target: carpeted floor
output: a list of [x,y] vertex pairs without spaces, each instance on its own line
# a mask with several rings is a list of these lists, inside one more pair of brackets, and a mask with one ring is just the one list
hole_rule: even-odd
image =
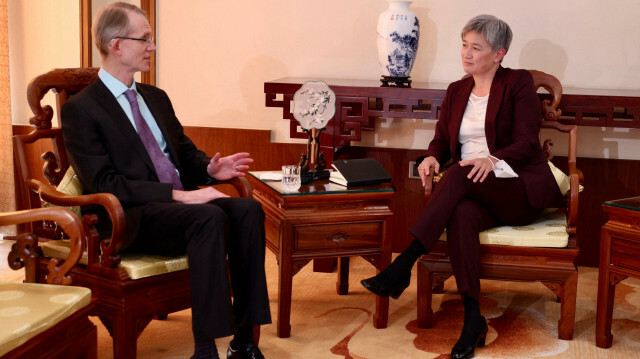
[[[291,321],[292,331],[290,338],[277,338],[275,323],[262,327],[260,346],[266,358],[275,359],[298,358],[341,358],[364,359],[389,358],[447,358],[461,330],[463,312],[453,279],[449,279],[445,284],[446,293],[434,296],[435,327],[431,329],[418,329],[416,325],[416,295],[415,272],[412,283],[399,300],[391,300],[388,329],[375,329],[372,324],[372,315],[375,308],[374,296],[360,286],[359,281],[376,273],[372,265],[359,258],[351,260],[350,294],[340,297],[335,293],[336,274],[314,273],[310,265],[301,270],[294,278]],[[490,326],[486,347],[476,349],[476,358],[640,358],[640,280],[630,278],[617,285],[612,332],[614,336],[612,349],[600,349],[595,346],[595,320],[598,268],[580,268],[575,332],[573,341],[557,340],[557,324],[560,306],[552,292],[540,283],[519,283],[492,281],[483,281],[481,308]],[[138,338],[138,358],[189,358],[193,349],[189,310],[171,314],[166,321],[153,321]],[[274,256],[268,252],[266,264],[273,319],[277,314],[277,264]],[[112,358],[111,339],[103,325],[94,317],[98,330],[98,358]],[[19,281],[23,274],[8,269],[4,260],[0,265],[0,281]],[[220,354],[224,359],[230,337],[217,341]],[[5,259],[9,244],[0,242],[0,255]]]

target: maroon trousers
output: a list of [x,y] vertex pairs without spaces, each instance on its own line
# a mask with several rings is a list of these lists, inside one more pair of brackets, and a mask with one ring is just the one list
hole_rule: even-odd
[[537,218],[543,209],[532,207],[529,201],[521,178],[497,178],[492,171],[483,182],[474,183],[467,177],[473,166],[462,167],[456,164],[447,169],[447,170],[435,189],[423,212],[409,230],[424,246],[427,250],[431,250],[446,227],[450,261],[459,291],[478,299],[480,291],[479,269],[480,263],[480,253],[479,232],[500,225],[525,225]]

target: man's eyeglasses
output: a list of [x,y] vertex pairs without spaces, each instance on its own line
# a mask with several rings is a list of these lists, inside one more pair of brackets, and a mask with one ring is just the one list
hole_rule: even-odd
[[122,36],[119,36],[114,38],[121,39],[126,39],[138,41],[144,42],[147,44],[153,43],[153,37],[141,38],[126,37]]

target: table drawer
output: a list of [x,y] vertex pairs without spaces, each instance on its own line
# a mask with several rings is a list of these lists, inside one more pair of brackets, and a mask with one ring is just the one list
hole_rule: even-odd
[[371,248],[382,247],[382,222],[363,222],[361,223],[321,224],[320,225],[300,226],[295,226],[296,251],[306,251],[321,250],[325,251],[333,249],[337,251],[344,249]]
[[630,241],[613,237],[611,243],[611,264],[620,267],[640,271],[640,263],[637,258],[640,258],[640,249],[637,242]]

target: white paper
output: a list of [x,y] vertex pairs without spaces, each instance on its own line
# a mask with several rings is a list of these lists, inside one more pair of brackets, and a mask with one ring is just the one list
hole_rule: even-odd
[[282,173],[280,172],[272,171],[270,172],[266,172],[260,173],[258,177],[259,177],[260,180],[273,181],[281,181],[282,179]]
[[518,177],[518,174],[514,172],[512,168],[503,160],[499,160],[495,165],[494,172],[495,176],[499,178],[511,178]]

